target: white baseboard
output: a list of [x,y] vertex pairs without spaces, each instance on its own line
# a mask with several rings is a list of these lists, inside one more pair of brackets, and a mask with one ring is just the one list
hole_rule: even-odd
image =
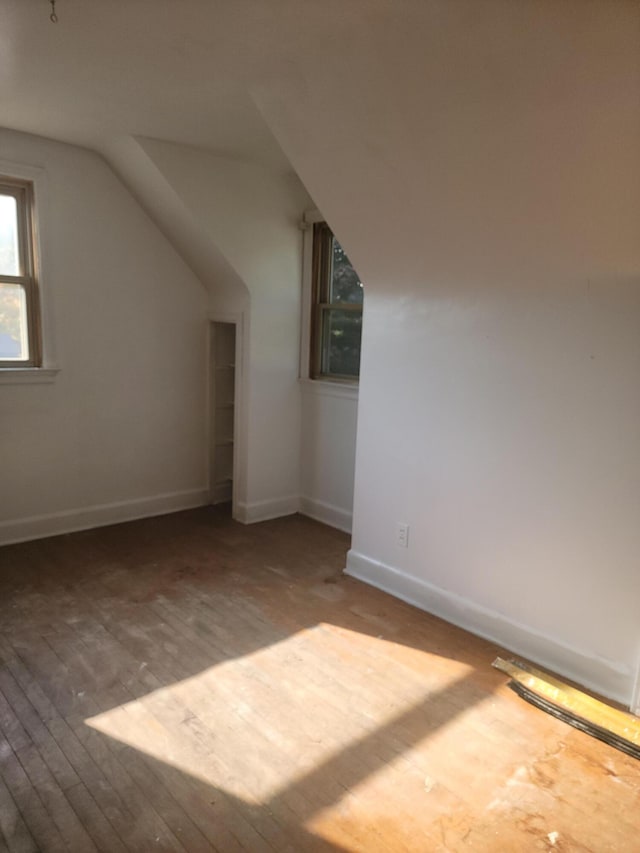
[[334,505],[307,497],[302,496],[300,499],[300,513],[328,525],[348,533],[352,532],[352,513],[344,510]]
[[464,629],[482,637],[584,686],[628,706],[631,702],[634,676],[626,665],[600,658],[562,643],[461,596],[434,586],[426,581],[409,576],[394,568],[352,550],[348,552],[345,573],[376,587]]
[[288,496],[290,497],[266,500],[250,503],[237,502],[234,508],[234,519],[244,524],[250,524],[294,514],[298,512],[300,501],[298,496]]
[[91,506],[59,512],[0,522],[0,545],[5,545],[94,528],[152,516],[160,515],[205,505],[209,503],[209,493],[206,488],[168,493],[149,497]]

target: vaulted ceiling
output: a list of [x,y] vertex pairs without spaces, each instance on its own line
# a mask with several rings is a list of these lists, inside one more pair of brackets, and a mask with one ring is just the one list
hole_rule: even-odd
[[313,2],[306,0],[121,0],[56,0],[57,24],[49,20],[51,9],[48,0],[3,0],[0,24],[0,125],[102,150],[124,136],[139,135],[208,148],[286,167],[286,161],[251,100],[251,85],[287,65],[292,55],[318,57],[326,43],[374,9],[390,11],[390,2]]

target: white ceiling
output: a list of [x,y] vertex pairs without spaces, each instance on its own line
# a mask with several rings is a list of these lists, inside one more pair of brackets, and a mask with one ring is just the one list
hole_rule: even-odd
[[[253,104],[249,93],[253,81],[259,80],[275,63],[287,62],[288,53],[317,52],[324,38],[331,38],[332,29],[344,26],[345,5],[351,18],[362,6],[362,0],[350,3],[334,0],[99,0],[57,0],[58,24],[51,24],[49,0],[0,0],[0,125],[104,150],[120,137],[134,135],[153,137],[233,153],[276,165],[286,165],[284,157]],[[389,6],[370,0],[364,6]]]

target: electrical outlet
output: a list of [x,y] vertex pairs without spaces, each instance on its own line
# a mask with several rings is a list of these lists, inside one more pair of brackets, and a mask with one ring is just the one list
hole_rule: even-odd
[[409,524],[404,522],[398,522],[396,528],[396,542],[399,547],[408,548],[409,540]]

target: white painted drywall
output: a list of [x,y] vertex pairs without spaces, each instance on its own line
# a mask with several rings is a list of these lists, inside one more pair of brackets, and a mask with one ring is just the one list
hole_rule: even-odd
[[205,465],[206,337],[207,296],[202,286],[102,159],[88,150],[5,130],[0,131],[0,160],[40,169],[38,208],[42,250],[42,293],[49,324],[46,347],[60,372],[50,384],[0,384],[0,542],[14,540],[199,504],[206,501]]
[[301,314],[301,217],[311,200],[293,175],[194,148],[148,139],[123,139],[109,146],[109,158],[209,291],[210,317],[237,320],[243,327],[236,419],[238,424],[234,488],[235,516],[246,521],[298,510],[343,529],[351,529],[355,456],[357,395],[324,383],[306,383],[301,401],[297,380]]
[[227,312],[242,313],[248,305],[249,293],[243,281],[222,255],[212,239],[206,224],[185,202],[156,166],[143,147],[142,141],[132,137],[119,137],[114,140],[105,141],[102,150],[107,160],[129,189],[206,288],[209,295],[209,305],[212,310],[223,310]]
[[[238,517],[246,522],[297,511],[299,504],[300,441],[300,390],[297,384],[301,301],[302,236],[299,226],[302,212],[311,202],[296,176],[259,165],[184,146],[148,139],[138,140],[151,161],[206,233],[210,241],[245,286],[250,297],[244,310],[246,328],[243,376],[243,479],[235,485],[241,489]],[[237,308],[212,289],[212,312],[233,311]]]
[[[430,3],[378,4],[365,16],[344,19],[331,40],[318,40],[317,51],[274,63],[253,90],[264,117],[367,284],[359,405],[353,542],[350,570],[620,699],[630,699],[639,644],[640,462],[640,96],[639,8],[636,3],[434,0]],[[396,547],[395,524],[410,523],[409,549]]]
[[357,389],[329,383],[310,380],[302,380],[302,424],[300,481],[301,485],[301,512],[347,532],[351,532],[354,488],[358,396]]

